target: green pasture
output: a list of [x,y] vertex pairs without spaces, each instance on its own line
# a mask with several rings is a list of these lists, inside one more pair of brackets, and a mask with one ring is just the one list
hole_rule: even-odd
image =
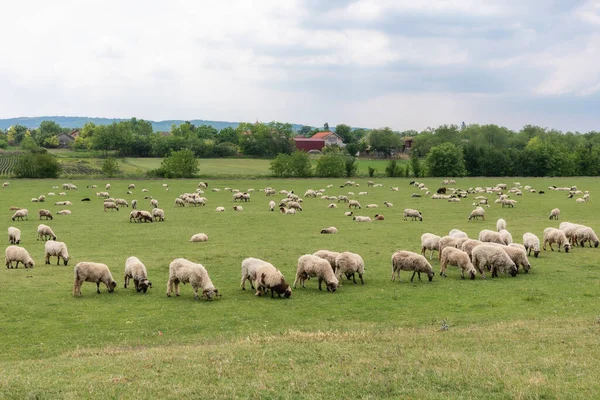
[[[421,233],[430,232],[443,235],[455,227],[476,238],[481,229],[494,229],[497,218],[504,218],[516,243],[527,230],[542,238],[543,229],[567,221],[586,224],[599,231],[595,193],[600,193],[598,178],[493,178],[459,179],[456,186],[462,188],[518,182],[546,192],[513,197],[519,202],[513,210],[493,203],[486,210],[486,221],[468,221],[473,195],[459,203],[431,199],[404,179],[374,179],[383,187],[367,188],[367,178],[355,179],[359,187],[340,187],[344,179],[285,180],[263,179],[208,179],[207,207],[174,208],[174,199],[181,193],[195,191],[199,180],[8,180],[10,186],[0,189],[0,218],[4,232],[11,225],[22,230],[22,244],[37,262],[34,269],[0,269],[0,398],[393,398],[489,398],[595,398],[600,391],[600,248],[575,248],[571,253],[542,251],[538,259],[532,257],[530,274],[461,281],[459,269],[450,266],[447,278],[410,282],[410,273],[402,271],[399,282],[390,282],[392,252],[402,249],[419,252]],[[291,299],[257,298],[251,290],[240,290],[240,263],[246,256],[266,259],[282,271],[290,285],[294,280],[298,256],[321,249],[358,252],[366,262],[365,286],[345,281],[336,293],[320,292],[315,279],[294,290]],[[360,224],[343,215],[347,206],[340,202],[337,209],[328,209],[329,200],[306,198],[302,204],[305,210],[293,216],[268,211],[268,202],[284,196],[266,197],[259,189],[269,186],[293,191],[302,196],[307,189],[325,189],[326,196],[353,193],[363,206],[355,215],[383,214],[386,220]],[[180,297],[165,297],[169,263],[180,256],[205,265],[222,298],[209,302],[194,300],[190,285],[182,286]],[[148,195],[158,200],[168,219],[162,223],[129,223],[129,208],[104,213],[95,192],[104,190],[105,183],[111,183],[110,196],[138,200],[140,209],[150,209]],[[106,263],[119,285],[114,293],[95,294],[95,284],[84,283],[81,298],[72,298],[73,266],[82,260]],[[56,216],[47,223],[69,248],[72,259],[68,266],[43,265],[44,243],[36,240],[37,210],[47,208]],[[153,287],[144,295],[123,287],[123,266],[127,257],[136,256],[146,264]],[[224,188],[255,189],[243,212],[233,212],[231,193]],[[564,192],[548,190],[549,185],[577,187],[591,192],[591,201],[581,205]],[[29,221],[11,221],[10,205],[29,209]],[[402,210],[410,207],[422,211],[424,222],[403,221]],[[189,243],[190,236],[202,232],[210,237],[207,243]],[[76,184],[80,190],[57,196],[67,181]],[[551,222],[547,216],[553,207],[561,208],[561,220]],[[434,192],[442,181],[434,178],[421,180]],[[45,203],[31,203],[30,198],[55,192]],[[331,226],[338,227],[338,235],[320,235],[320,229]],[[73,206],[54,206],[60,200],[72,200]],[[59,216],[56,212],[67,207],[73,215]],[[132,196],[126,193],[130,182],[137,184]],[[145,166],[136,159],[128,159],[139,169]],[[224,206],[227,212],[215,213],[216,206]],[[378,204],[378,209],[365,209],[366,204]],[[434,258],[432,267],[439,272],[439,262]],[[392,208],[384,208],[383,201],[394,203]]]

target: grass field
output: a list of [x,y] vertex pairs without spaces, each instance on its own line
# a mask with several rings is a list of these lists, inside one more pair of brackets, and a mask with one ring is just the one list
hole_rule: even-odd
[[[419,251],[421,233],[432,232],[441,235],[456,227],[476,238],[481,229],[494,229],[497,218],[504,218],[516,242],[528,230],[542,237],[542,230],[566,220],[598,227],[594,193],[600,193],[598,178],[519,178],[520,183],[547,191],[545,195],[524,193],[514,210],[495,204],[486,209],[486,221],[467,222],[472,200],[456,203],[409,196],[415,190],[406,179],[376,179],[385,186],[367,189],[366,179],[358,179],[359,188],[339,188],[344,179],[310,180],[209,180],[210,187],[241,189],[270,187],[303,193],[308,188],[319,189],[334,184],[325,194],[369,191],[368,195],[358,197],[363,205],[377,203],[379,210],[359,209],[359,215],[385,214],[385,221],[357,223],[343,216],[344,208],[328,209],[326,199],[304,199],[304,211],[291,216],[268,212],[268,198],[257,190],[241,212],[233,212],[230,192],[206,193],[208,207],[175,208],[172,201],[179,193],[195,191],[197,180],[169,180],[169,192],[162,188],[163,181],[137,181],[134,195],[126,195],[128,180],[111,180],[111,196],[139,200],[142,209],[150,209],[144,194],[158,199],[168,218],[164,223],[129,224],[129,209],[104,213],[101,202],[86,185],[96,184],[103,189],[108,180],[76,180],[79,191],[49,198],[45,204],[29,203],[30,198],[60,190],[63,180],[10,180],[10,187],[0,189],[0,211],[5,233],[9,225],[22,229],[22,244],[36,260],[35,269],[2,269],[0,280],[0,398],[129,398],[147,396],[158,398],[489,398],[595,398],[600,391],[600,248],[575,248],[571,253],[542,251],[529,274],[462,281],[457,267],[450,267],[447,278],[409,282],[410,273],[402,272],[400,282],[390,282],[392,252],[399,249]],[[307,281],[307,289],[297,288],[290,299],[256,298],[251,290],[239,290],[241,259],[251,256],[269,260],[293,283],[298,256],[321,249],[358,252],[366,262],[365,286],[345,282],[336,293],[319,292],[316,280]],[[179,256],[204,264],[223,297],[211,302],[194,300],[190,285],[182,286],[181,297],[165,297],[169,262]],[[73,266],[80,261],[106,262],[119,286],[115,293],[95,294],[95,284],[84,283],[82,298],[72,298]],[[68,266],[43,265],[43,242],[36,241],[37,209],[49,208],[56,217],[47,223],[68,246],[72,259]],[[122,287],[125,258],[135,255],[146,264],[153,287],[146,295]],[[593,194],[590,202],[578,205],[563,192],[549,191],[548,185],[567,186],[575,185]],[[459,179],[461,188],[508,183],[516,179]],[[30,220],[11,222],[10,205],[29,208]],[[402,221],[403,208],[417,208],[424,214],[424,222]],[[210,237],[207,243],[189,243],[190,236],[203,231]],[[561,221],[549,221],[547,216],[553,207],[561,208]],[[338,235],[319,235],[321,227],[337,226]],[[439,187],[439,179],[423,179],[432,191]],[[72,207],[55,206],[53,201],[72,200]],[[74,211],[70,216],[55,215],[63,207]],[[226,213],[215,213],[216,206],[225,206]],[[383,201],[393,202],[394,208],[383,208]],[[439,272],[439,261],[432,260],[433,269]],[[400,186],[400,192],[390,191],[389,186]],[[79,201],[88,195],[92,202]]]

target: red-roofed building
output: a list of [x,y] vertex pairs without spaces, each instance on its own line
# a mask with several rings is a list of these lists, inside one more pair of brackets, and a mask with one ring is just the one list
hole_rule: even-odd
[[333,132],[327,131],[323,131],[317,133],[310,138],[313,139],[321,139],[325,141],[325,145],[328,146],[333,145],[337,145],[341,147],[345,146],[345,145],[342,138]]
[[308,138],[301,136],[297,136],[293,138],[297,149],[308,152],[314,150],[322,151],[323,147],[325,147],[325,140],[322,139]]

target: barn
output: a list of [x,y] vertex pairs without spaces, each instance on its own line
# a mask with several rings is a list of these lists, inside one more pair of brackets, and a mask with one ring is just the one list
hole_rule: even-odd
[[307,152],[314,150],[322,151],[322,150],[325,145],[325,139],[318,139],[308,138],[301,136],[297,136],[293,138],[297,149]]

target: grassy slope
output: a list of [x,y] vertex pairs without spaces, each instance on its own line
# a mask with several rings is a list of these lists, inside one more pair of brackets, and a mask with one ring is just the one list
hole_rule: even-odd
[[[64,397],[151,394],[167,397],[209,392],[209,397],[381,397],[396,398],[400,396],[435,398],[460,397],[586,397],[598,391],[598,317],[600,274],[597,269],[598,249],[576,249],[571,254],[543,252],[529,275],[462,282],[455,267],[446,279],[408,283],[409,273],[401,273],[401,283],[390,283],[390,256],[397,248],[418,251],[422,232],[443,234],[453,228],[461,228],[474,238],[481,229],[494,228],[496,219],[503,217],[517,242],[526,230],[541,236],[545,227],[559,225],[546,219],[551,207],[561,207],[562,219],[594,225],[589,216],[600,188],[596,179],[519,179],[523,183],[542,189],[550,184],[569,185],[573,182],[592,193],[592,203],[577,204],[561,192],[520,196],[516,209],[488,208],[486,222],[466,222],[471,201],[456,204],[408,196],[415,190],[404,180],[382,180],[383,188],[367,189],[364,178],[359,189],[338,189],[341,180],[294,180],[210,181],[211,187],[295,189],[298,193],[336,183],[329,194],[368,190],[361,203],[394,202],[393,209],[361,210],[362,216],[383,212],[387,221],[369,224],[355,224],[338,209],[326,209],[327,200],[306,199],[304,212],[292,217],[266,211],[268,199],[257,191],[243,213],[233,213],[230,192],[208,193],[209,207],[176,209],[171,204],[177,193],[194,190],[196,181],[169,181],[170,192],[163,191],[160,181],[138,182],[135,196],[125,195],[128,181],[112,180],[112,195],[143,201],[142,186],[160,201],[168,216],[164,224],[129,224],[127,210],[103,214],[100,200],[80,203],[79,198],[92,194],[84,186],[107,181],[76,181],[80,192],[69,192],[73,213],[48,223],[68,246],[74,261],[68,266],[43,266],[43,243],[35,241],[37,205],[27,201],[51,190],[63,181],[14,181],[0,193],[0,207],[5,232],[10,223],[23,231],[23,243],[38,263],[34,270],[1,270],[0,275],[0,331],[7,340],[0,342],[0,397],[22,397],[37,393]],[[239,289],[239,266],[243,257],[254,256],[272,261],[292,282],[298,256],[324,248],[359,252],[367,263],[366,286],[346,284],[335,294],[320,293],[312,279],[288,300],[259,299]],[[189,285],[183,287],[180,299],[164,296],[169,262],[178,256],[204,263],[224,298],[211,302],[194,302]],[[120,286],[116,293],[96,295],[92,284],[84,284],[82,299],[71,298],[73,264],[85,260],[107,262]],[[134,254],[146,263],[154,288],[145,296],[121,288],[124,260]],[[9,205],[27,206],[33,218],[24,222],[10,222]],[[402,209],[409,206],[423,211],[423,223],[402,221]],[[462,187],[499,183],[498,179],[459,180]],[[210,241],[199,245],[187,242],[191,234],[207,232]],[[339,230],[339,235],[319,236],[320,228],[334,224]],[[214,213],[217,205],[227,206],[227,213]],[[448,331],[439,331],[443,319],[451,326]],[[391,184],[401,186],[401,192],[388,191]],[[433,189],[439,180],[423,180]],[[45,203],[53,211],[64,208]]]

